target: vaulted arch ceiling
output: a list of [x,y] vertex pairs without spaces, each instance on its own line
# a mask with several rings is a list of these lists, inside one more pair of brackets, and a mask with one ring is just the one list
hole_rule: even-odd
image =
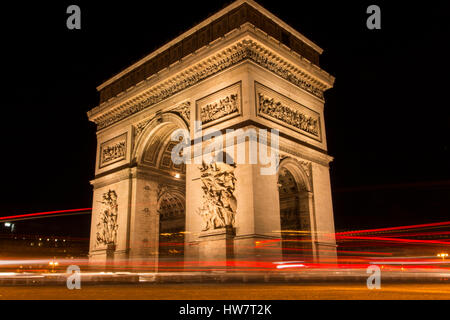
[[172,160],[172,150],[179,142],[171,140],[171,135],[177,128],[174,124],[169,124],[162,127],[152,134],[153,135],[146,145],[142,159],[141,164],[157,169],[168,172],[172,172],[185,173],[185,165],[182,164],[178,165],[174,164]]

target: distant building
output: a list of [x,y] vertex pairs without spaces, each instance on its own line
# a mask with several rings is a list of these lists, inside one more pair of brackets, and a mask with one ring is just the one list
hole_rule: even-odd
[[0,223],[0,258],[51,258],[55,257],[62,258],[87,258],[89,250],[89,240],[88,236],[90,215],[84,216],[74,216],[31,220],[8,222]]
[[74,257],[75,258],[87,257],[89,246],[89,239],[65,237],[55,237],[47,235],[25,235],[13,233],[4,233],[2,229],[0,236],[0,258],[17,258],[21,257],[34,258],[51,258],[53,257],[68,258]]

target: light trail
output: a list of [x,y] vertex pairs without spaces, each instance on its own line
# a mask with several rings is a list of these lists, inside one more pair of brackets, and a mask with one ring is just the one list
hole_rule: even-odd
[[[388,270],[399,272],[404,272],[407,268],[414,270],[421,268],[432,271],[449,270],[450,261],[437,259],[433,254],[434,250],[445,251],[450,245],[450,221],[444,222],[422,224],[331,233],[315,233],[293,230],[285,231],[296,235],[290,238],[254,240],[254,245],[250,244],[242,247],[251,250],[257,249],[262,260],[241,260],[217,261],[178,261],[180,251],[175,250],[184,247],[184,242],[174,239],[168,239],[159,243],[159,248],[173,249],[156,264],[152,259],[143,261],[117,260],[112,264],[107,264],[108,270],[145,271],[157,268],[161,272],[199,272],[222,271],[265,272],[270,271],[303,272],[303,270],[333,270],[337,271],[345,269],[359,271],[366,269],[370,265],[379,265]],[[313,248],[301,246],[305,243],[309,243],[314,235],[336,239],[338,243],[337,249],[320,249],[321,254],[338,252],[338,261],[330,260],[314,263]],[[82,209],[64,210],[26,214],[4,217],[0,217],[0,223],[31,219],[46,218],[68,215],[89,214],[93,211],[90,207]],[[16,265],[32,266],[27,272],[40,272],[48,265],[50,260],[24,258],[19,260],[1,258],[0,263],[0,271],[9,272],[16,269]],[[87,260],[67,260],[63,258],[55,258],[61,268],[74,263],[90,270],[98,267]],[[412,254],[422,255],[418,257],[394,257],[400,254]],[[285,261],[280,261],[279,251],[281,246],[282,248]],[[412,237],[432,237],[427,239],[412,239]],[[409,250],[413,247],[414,252],[402,250],[402,247]],[[141,248],[146,248],[150,245],[142,243]],[[176,233],[168,233],[160,235],[176,235]],[[106,268],[103,264],[98,268]],[[177,255],[172,256],[173,250]],[[32,236],[33,240],[38,236]],[[435,229],[430,231],[426,228]]]
[[12,216],[0,217],[0,222],[17,221],[22,220],[26,220],[32,218],[46,217],[53,216],[61,215],[82,214],[90,214],[92,210],[92,208],[85,208],[81,209],[63,210],[37,213],[25,214]]
[[446,222],[434,223],[405,226],[394,227],[384,228],[373,229],[361,230],[353,231],[339,232],[335,234],[337,235],[357,234],[364,233],[383,232],[388,231],[392,231],[410,229],[424,228],[446,226],[450,226],[450,221]]
[[412,232],[388,234],[383,234],[383,237],[395,238],[396,237],[420,237],[427,236],[425,237],[434,236],[446,236],[450,235],[450,231],[438,231],[434,232]]
[[295,264],[291,265],[279,265],[275,268],[279,269],[294,268],[305,267],[305,265],[301,264]]
[[405,239],[397,238],[383,237],[353,236],[340,236],[336,239],[343,240],[365,240],[391,242],[398,242],[410,244],[415,244],[419,243],[426,244],[439,244],[446,245],[446,246],[450,245],[450,241],[445,241],[425,240]]

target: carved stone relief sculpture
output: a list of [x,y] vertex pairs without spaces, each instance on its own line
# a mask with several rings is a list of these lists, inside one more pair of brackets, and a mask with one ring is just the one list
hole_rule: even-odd
[[140,136],[147,126],[151,122],[151,118],[150,120],[146,120],[139,123],[135,126],[135,136],[136,140]]
[[190,102],[186,102],[184,103],[172,110],[170,111],[177,113],[189,124],[190,122],[191,107],[191,103]]
[[[189,102],[185,102],[173,109],[167,111],[169,111],[175,113],[182,117],[186,122],[188,124],[190,123],[191,111],[191,103]],[[151,118],[145,120],[138,123],[134,126],[135,130],[134,131],[135,139],[138,139],[142,134],[147,127],[155,118]]]
[[99,221],[96,227],[97,227],[96,242],[98,246],[105,245],[103,246],[115,245],[117,242],[118,218],[118,197],[115,191],[110,190],[103,194],[103,199],[100,203],[102,204],[102,210],[99,217]]
[[259,115],[271,120],[276,120],[276,122],[293,127],[298,131],[305,133],[317,140],[321,140],[321,126],[319,114],[309,109],[274,92],[258,84],[256,85],[257,99],[257,110]]
[[207,231],[229,227],[234,228],[235,224],[235,217],[237,205],[237,201],[234,194],[236,183],[236,179],[234,174],[235,166],[230,165],[223,163],[215,163],[210,165],[204,164],[200,167],[203,196],[203,202],[202,206],[198,211],[204,222],[202,230]]
[[197,118],[201,121],[203,125],[211,126],[219,122],[225,121],[240,114],[241,104],[241,84],[240,82],[223,89],[198,101],[197,102]]
[[230,115],[239,111],[238,106],[238,94],[233,94],[226,97],[216,102],[209,104],[205,106],[201,109],[201,120],[203,124],[206,124],[213,121],[224,117]]
[[100,150],[100,168],[104,167],[125,159],[126,158],[127,144],[127,138],[126,134],[125,134],[110,141],[109,141],[102,144]]
[[107,147],[102,150],[102,152],[104,163],[107,163],[117,159],[125,156],[125,151],[126,143],[123,141],[116,144]]
[[288,106],[284,105],[280,102],[276,101],[272,98],[270,98],[260,93],[259,94],[259,112],[282,121],[299,129],[319,137],[319,119],[308,116],[297,110],[294,110]]

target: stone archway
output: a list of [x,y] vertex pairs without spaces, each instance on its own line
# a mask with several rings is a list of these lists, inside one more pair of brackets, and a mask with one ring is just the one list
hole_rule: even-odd
[[168,112],[168,113],[159,114],[151,119],[145,120],[141,122],[136,126],[135,133],[135,146],[133,150],[132,157],[138,165],[149,165],[154,167],[158,167],[158,164],[167,149],[163,150],[164,146],[173,147],[177,143],[170,141],[171,136],[174,131],[181,129],[189,131],[188,123],[175,113]]
[[301,259],[311,261],[315,259],[314,243],[315,239],[314,228],[314,217],[311,187],[307,171],[306,164],[291,158],[286,158],[280,164],[278,175],[278,185],[279,195],[282,251],[283,260],[290,261]]
[[136,142],[133,155],[136,163],[136,181],[133,187],[134,193],[133,204],[135,208],[131,217],[131,225],[130,258],[135,259],[141,258],[154,264],[156,270],[165,269],[164,262],[171,260],[176,260],[182,264],[184,251],[185,213],[186,169],[184,164],[176,165],[172,160],[172,150],[180,142],[172,140],[172,133],[179,129],[187,129],[186,123],[179,117],[172,113],[164,113],[144,123],[146,125],[137,133]]
[[184,259],[184,247],[186,227],[185,191],[161,184],[158,191],[158,203],[159,225],[158,270],[161,271],[173,271],[182,268]]
[[[186,227],[185,265],[198,261],[228,261],[232,259],[269,259],[276,262],[280,256],[280,214],[277,173],[263,174],[267,164],[262,161],[239,161],[238,150],[253,150],[253,140],[247,136],[247,131],[258,131],[256,137],[268,145],[266,128],[273,128],[281,134],[270,134],[271,138],[279,137],[279,143],[270,144],[271,153],[279,146],[279,153],[287,157],[281,165],[281,171],[287,170],[285,185],[292,192],[281,195],[289,199],[287,207],[299,216],[284,223],[284,227],[309,230],[312,253],[318,261],[333,261],[336,257],[336,248],[329,165],[333,159],[328,153],[324,112],[325,108],[324,92],[333,87],[335,79],[319,67],[319,57],[323,50],[253,1],[243,1],[234,3],[220,11],[213,20],[208,19],[98,87],[102,102],[88,113],[89,119],[98,125],[97,138],[98,142],[95,173],[90,254],[91,261],[106,261],[111,253],[115,260],[142,260],[158,266],[160,231],[166,228],[160,217],[172,212],[172,206],[180,208],[179,199],[168,198],[159,204],[158,193],[160,185],[179,190],[185,195]],[[235,168],[207,168],[202,165],[201,156],[196,154],[196,146],[207,155],[212,144],[208,139],[211,133],[225,133],[232,128],[237,135],[231,139],[223,138],[227,150],[237,162]],[[170,161],[171,135],[175,130],[191,128],[191,162],[177,167]],[[103,228],[99,223],[106,209],[103,196],[111,191],[117,195],[117,216],[111,229],[117,233],[112,244],[98,243],[97,233]],[[281,46],[276,37],[281,34],[288,36],[290,51]],[[261,32],[255,32],[255,15],[266,28]],[[223,213],[237,218],[221,222],[216,217]],[[233,23],[218,26],[218,21],[230,21],[233,16]],[[259,150],[259,158],[265,153]],[[229,224],[234,228],[222,228]]]

